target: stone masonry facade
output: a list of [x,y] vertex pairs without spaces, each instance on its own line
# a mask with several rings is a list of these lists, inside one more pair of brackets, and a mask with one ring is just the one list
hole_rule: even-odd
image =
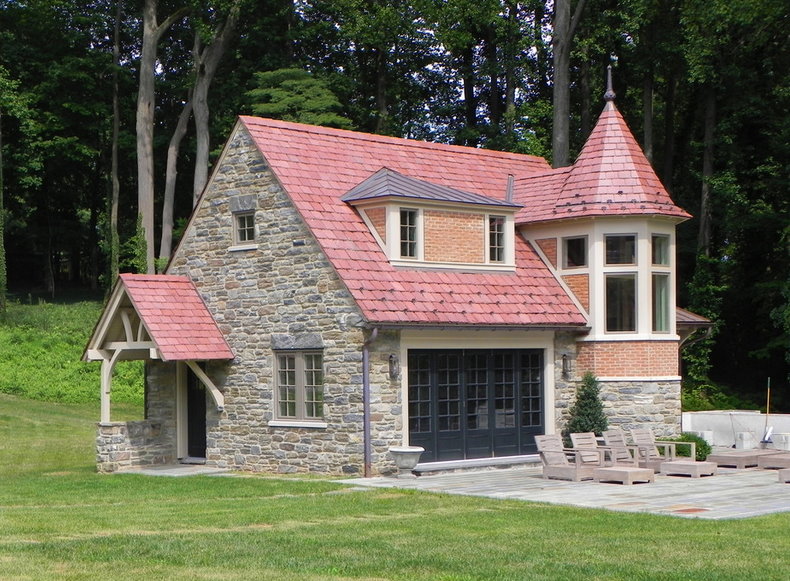
[[[207,419],[207,464],[248,471],[356,474],[363,471],[362,352],[371,332],[363,329],[360,312],[248,135],[240,129],[230,146],[168,272],[191,277],[237,357],[231,362],[207,370],[225,398],[225,411]],[[312,347],[316,341],[322,346],[324,373],[324,427],[269,426],[275,418],[274,337],[297,346],[306,338]],[[381,337],[371,344],[371,391],[373,430],[373,470],[380,473],[393,470],[386,448],[401,443],[402,423],[399,391],[387,374],[387,353],[378,353]],[[235,211],[255,212],[256,241],[255,248],[231,251]],[[163,404],[148,397],[151,412]]]

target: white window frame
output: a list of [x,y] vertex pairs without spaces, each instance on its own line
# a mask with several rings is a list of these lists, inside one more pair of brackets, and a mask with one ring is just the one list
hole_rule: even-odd
[[[486,248],[486,262],[490,264],[506,264],[508,257],[508,238],[507,234],[508,228],[508,221],[506,215],[488,214],[486,217],[486,231],[487,235]],[[494,223],[499,224],[500,228],[498,231],[491,230]],[[500,257],[496,259],[492,258],[492,254],[495,250]],[[496,236],[498,244],[493,244],[494,240]]]
[[[572,270],[585,269],[589,267],[590,256],[590,249],[588,236],[584,235],[578,236],[570,236],[561,238],[561,253],[560,262],[562,270]],[[578,265],[568,265],[568,242],[573,240],[582,240],[584,245],[584,264]]]
[[[240,250],[247,250],[257,248],[257,227],[255,219],[255,210],[233,212],[233,246],[229,249],[233,251]],[[252,229],[252,239],[246,239],[242,240],[241,232]],[[239,221],[251,218],[252,221],[251,228],[249,224],[242,227]]]
[[[423,232],[422,213],[419,208],[407,207],[398,207],[398,218],[397,225],[398,229],[397,244],[397,255],[399,259],[408,261],[421,260],[422,252],[422,236]],[[405,243],[414,245],[414,251],[413,255],[404,255],[402,251],[404,242],[403,231],[404,226],[402,221],[404,212],[408,212],[414,214],[414,224],[407,227],[413,228],[414,234],[414,240],[406,240]]]

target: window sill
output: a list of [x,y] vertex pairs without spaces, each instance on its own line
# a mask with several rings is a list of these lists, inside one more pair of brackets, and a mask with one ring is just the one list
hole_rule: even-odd
[[273,420],[268,422],[269,427],[279,427],[302,428],[324,429],[328,427],[327,422],[317,421],[295,420]]
[[244,245],[237,245],[229,247],[227,251],[233,252],[242,251],[255,250],[258,248],[257,244],[246,244]]

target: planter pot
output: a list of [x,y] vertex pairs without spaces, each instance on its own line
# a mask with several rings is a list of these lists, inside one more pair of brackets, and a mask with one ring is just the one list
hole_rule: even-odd
[[412,471],[418,463],[421,455],[424,451],[424,448],[417,446],[402,446],[398,447],[390,447],[389,452],[393,458],[399,470],[398,477],[408,477],[412,476]]

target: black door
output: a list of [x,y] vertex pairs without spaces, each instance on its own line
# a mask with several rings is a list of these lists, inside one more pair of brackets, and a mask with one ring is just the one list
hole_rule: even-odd
[[415,350],[409,352],[409,424],[410,444],[425,447],[422,461],[438,461],[524,454],[535,452],[534,435],[543,433],[543,350]]
[[190,458],[205,458],[206,454],[206,392],[199,380],[191,370],[188,370],[187,375],[187,453]]

